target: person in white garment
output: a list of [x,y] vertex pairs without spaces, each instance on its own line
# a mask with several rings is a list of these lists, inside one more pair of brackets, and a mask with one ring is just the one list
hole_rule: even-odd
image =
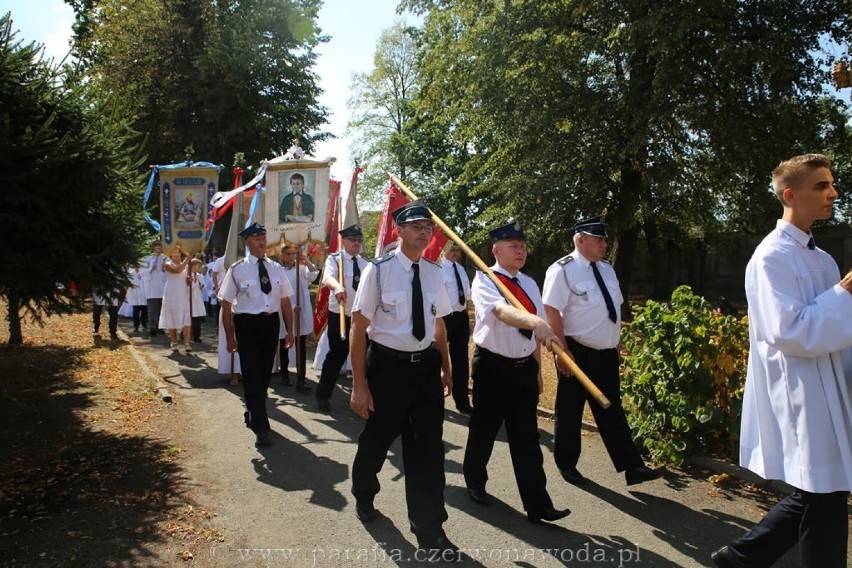
[[163,252],[163,245],[159,241],[152,244],[152,254],[145,257],[142,272],[143,285],[145,292],[148,311],[148,330],[151,336],[155,336],[160,329],[165,329],[159,323],[166,278],[165,264],[168,258]]
[[[293,307],[294,327],[298,323],[298,333],[293,346],[289,349],[285,349],[283,342],[285,329],[282,322],[279,338],[281,342],[279,350],[280,370],[283,384],[287,386],[291,385],[289,374],[289,363],[291,359],[295,360],[297,373],[296,390],[301,393],[309,393],[312,389],[306,382],[306,338],[313,333],[313,311],[310,295],[309,284],[313,283],[319,275],[319,271],[306,255],[297,254],[297,248],[295,244],[288,242],[281,249],[279,259],[294,292],[290,299]],[[297,283],[297,272],[298,276],[298,302],[296,297]],[[298,342],[298,360],[295,352]]]
[[852,271],[841,278],[837,264],[829,254],[816,246],[810,226],[816,221],[833,217],[833,205],[838,195],[828,157],[812,153],[785,160],[773,171],[772,184],[783,207],[783,216],[756,249],[746,269],[745,285],[748,304],[750,348],[742,412],[740,464],[764,478],[782,480],[796,488],[745,534],[710,555],[716,565],[723,568],[769,566],[798,542],[800,565],[806,568],[845,568],[847,564],[848,513],[847,500],[852,483],[852,350]]

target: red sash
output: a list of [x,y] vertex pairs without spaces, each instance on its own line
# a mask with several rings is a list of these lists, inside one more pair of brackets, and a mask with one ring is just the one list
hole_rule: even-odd
[[528,312],[533,314],[537,314],[537,310],[535,304],[529,297],[523,288],[510,277],[499,272],[494,271],[494,273],[499,279],[512,293],[521,303]]

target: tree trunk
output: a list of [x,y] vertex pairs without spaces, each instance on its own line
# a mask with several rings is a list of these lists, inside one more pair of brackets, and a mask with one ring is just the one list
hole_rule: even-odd
[[17,293],[11,291],[7,297],[8,307],[8,312],[7,319],[9,323],[9,345],[21,345],[23,341],[22,334],[20,311],[20,299]]
[[640,229],[638,225],[634,226],[619,236],[613,251],[613,267],[617,276],[622,294],[625,300],[621,308],[622,321],[630,321],[632,318],[628,301],[632,274],[632,266]]

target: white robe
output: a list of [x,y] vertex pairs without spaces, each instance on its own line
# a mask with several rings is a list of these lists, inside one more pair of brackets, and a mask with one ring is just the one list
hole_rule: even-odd
[[746,292],[748,301],[750,349],[743,404],[740,447],[740,464],[767,479],[779,479],[805,491],[823,493],[852,489],[852,355],[852,295],[839,286],[840,274],[833,257],[820,249],[808,250],[809,235],[780,219],[776,227],[757,248],[746,269]]

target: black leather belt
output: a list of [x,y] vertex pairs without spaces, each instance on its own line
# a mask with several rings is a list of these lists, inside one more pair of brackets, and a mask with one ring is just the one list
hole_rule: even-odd
[[398,350],[390,348],[375,342],[370,342],[370,348],[387,357],[411,363],[417,363],[423,361],[428,353],[430,353],[434,348],[434,343],[430,344],[430,346],[423,350],[411,352]]
[[275,316],[278,317],[278,312],[272,312],[270,313],[251,314],[243,313],[235,314],[233,318],[263,318]]
[[521,367],[527,364],[534,357],[528,356],[520,358],[514,358],[506,357],[490,351],[480,346],[476,346],[476,349],[481,357],[492,358],[505,362],[505,364],[517,367]]

